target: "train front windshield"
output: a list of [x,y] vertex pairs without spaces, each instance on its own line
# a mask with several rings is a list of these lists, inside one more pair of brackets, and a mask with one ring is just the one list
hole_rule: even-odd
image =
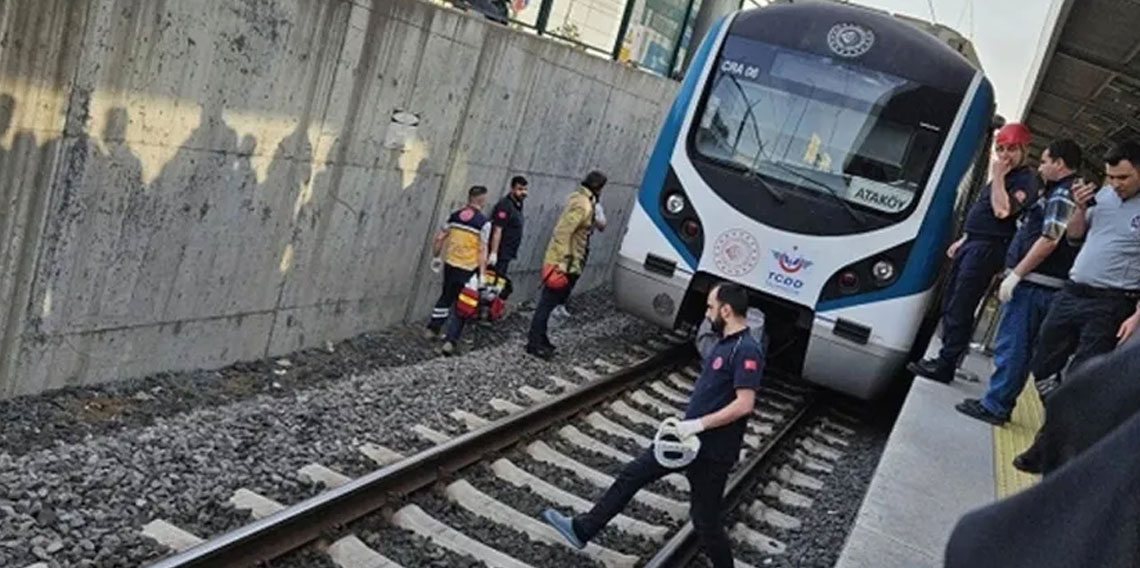
[[[735,184],[712,184],[722,197],[759,221],[793,231],[812,234],[855,233],[901,221],[912,211],[928,179],[961,97],[843,60],[781,47],[742,37],[728,36],[695,125],[692,146],[700,159],[734,171],[740,182]],[[798,198],[814,215],[788,214],[788,197]],[[821,221],[832,208],[846,219],[840,223]]]

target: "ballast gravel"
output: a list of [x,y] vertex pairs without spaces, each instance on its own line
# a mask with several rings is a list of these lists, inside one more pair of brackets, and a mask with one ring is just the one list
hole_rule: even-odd
[[[855,435],[844,437],[850,445],[841,449],[843,456],[834,466],[832,473],[810,473],[825,483],[823,490],[816,491],[800,488],[792,489],[814,500],[810,509],[799,509],[783,506],[761,494],[769,476],[745,494],[741,501],[745,506],[757,500],[800,519],[803,526],[793,530],[784,530],[757,522],[739,508],[726,514],[726,526],[731,527],[737,522],[743,522],[754,530],[778,540],[786,545],[786,553],[778,555],[764,554],[734,542],[734,553],[737,558],[758,567],[785,568],[824,568],[834,566],[841,552],[873,475],[890,432],[890,424],[868,420],[855,424],[843,423],[855,430]],[[774,467],[792,463],[795,435],[781,442],[775,449]],[[894,415],[898,408],[875,412],[868,411],[867,406],[849,402],[839,405],[846,409],[861,408],[862,412],[846,410],[850,414],[866,417]],[[799,431],[809,430],[819,423],[817,419],[811,419]],[[706,566],[702,559],[693,561],[690,567]]]
[[[360,475],[368,469],[357,448],[369,442],[409,454],[429,446],[407,429],[414,424],[443,418],[456,407],[490,417],[486,402],[493,397],[506,398],[524,383],[543,390],[550,387],[549,375],[570,377],[570,368],[660,333],[658,329],[616,312],[605,302],[588,303],[583,297],[574,318],[552,330],[552,340],[562,349],[554,362],[539,361],[522,352],[526,317],[517,316],[489,329],[468,327],[477,348],[454,358],[436,357],[437,344],[396,334],[399,340],[346,342],[331,353],[309,352],[269,361],[236,366],[209,379],[192,374],[178,376],[188,382],[171,395],[173,376],[102,387],[98,392],[116,399],[120,412],[110,419],[62,402],[78,394],[54,394],[5,402],[0,409],[5,426],[0,449],[0,566],[22,567],[42,560],[54,566],[122,567],[143,565],[169,552],[140,533],[142,525],[161,518],[206,539],[250,522],[249,512],[235,510],[226,503],[238,488],[247,488],[288,506],[324,490],[298,475],[298,469],[315,462],[350,476]],[[479,345],[484,332],[497,341]],[[45,428],[63,413],[58,428]],[[256,386],[234,395],[232,389]]]
[[518,560],[533,566],[571,566],[585,568],[602,568],[601,564],[574,552],[563,546],[554,546],[532,540],[525,534],[513,528],[491,522],[468,511],[439,495],[430,494],[421,496],[415,500],[428,514],[447,525],[482,543],[492,543],[495,549],[506,553]]
[[[611,458],[566,442],[560,438],[552,438],[547,441],[551,447],[578,462],[600,472],[616,478],[626,464],[615,460]],[[673,486],[662,480],[657,480],[647,485],[645,489],[661,496],[684,502],[688,501],[688,494],[678,490]]]
[[[5,426],[0,431],[0,450],[16,456],[60,442],[79,442],[90,436],[109,434],[122,429],[150,426],[158,420],[199,409],[226,405],[259,397],[290,398],[296,393],[346,378],[389,368],[412,366],[439,357],[439,342],[422,338],[423,325],[418,322],[367,333],[346,340],[267,359],[236,363],[221,369],[163,373],[98,385],[69,387],[37,395],[0,400],[0,414]],[[492,325],[466,325],[460,349],[470,352],[525,338],[532,312],[522,308]],[[575,315],[569,320],[551,319],[554,335],[615,313],[609,290],[602,288],[582,293],[571,300]],[[643,331],[651,329],[640,321],[637,326]]]
[[[598,502],[604,493],[605,489],[580,479],[567,471],[544,463],[527,459],[524,455],[508,455],[519,467],[528,472],[592,503]],[[643,505],[636,501],[631,501],[624,510],[627,515],[650,523],[662,526],[672,526],[677,523],[664,513]]]
[[[478,467],[464,473],[464,478],[481,491],[505,503],[509,503],[513,508],[535,519],[541,519],[542,512],[549,507],[555,507],[565,514],[571,512],[564,508],[554,505],[527,489],[519,488],[500,480],[485,467]],[[644,538],[625,533],[613,527],[605,527],[591,542],[612,550],[645,558],[652,556],[659,546]]]

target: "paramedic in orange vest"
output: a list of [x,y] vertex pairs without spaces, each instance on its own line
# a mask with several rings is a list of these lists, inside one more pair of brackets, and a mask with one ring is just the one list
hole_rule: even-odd
[[433,254],[432,269],[437,272],[442,265],[443,271],[442,292],[434,307],[425,334],[429,339],[438,336],[444,323],[449,323],[442,351],[448,355],[453,354],[465,321],[454,313],[454,306],[462,290],[472,276],[478,273],[480,286],[487,268],[487,251],[491,227],[489,220],[482,211],[485,204],[488,190],[483,186],[472,186],[468,192],[468,202],[464,207],[452,213],[444,227],[437,233],[433,242]]
[[606,176],[597,170],[588,174],[580,187],[570,195],[553,231],[545,256],[541,276],[543,284],[539,301],[531,323],[525,352],[547,360],[553,355],[554,348],[547,335],[548,323],[552,310],[564,301],[574,283],[580,276],[584,267],[588,239],[595,222],[595,205],[607,181]]

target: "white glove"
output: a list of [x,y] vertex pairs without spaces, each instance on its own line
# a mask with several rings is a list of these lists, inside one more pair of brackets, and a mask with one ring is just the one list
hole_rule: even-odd
[[439,257],[433,257],[430,266],[431,271],[435,273],[440,273],[442,269],[444,264],[443,260]]
[[594,215],[596,223],[605,224],[606,220],[603,208],[600,202],[595,205],[595,215]]
[[1011,271],[1000,284],[998,296],[1000,302],[1005,303],[1011,299],[1013,292],[1015,288],[1021,280],[1022,277]]
[[494,266],[497,264],[498,256],[497,258],[497,253],[490,253],[489,258],[488,256],[487,264],[490,266]]
[[705,428],[700,419],[692,419],[678,422],[676,426],[676,430],[680,438],[684,439],[702,432]]

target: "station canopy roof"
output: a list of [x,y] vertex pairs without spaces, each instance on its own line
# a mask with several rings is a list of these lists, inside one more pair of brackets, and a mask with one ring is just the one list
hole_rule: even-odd
[[1051,139],[1066,137],[1076,140],[1084,150],[1086,158],[1082,173],[1103,175],[1100,157],[1113,142],[1130,139],[1140,140],[1140,7],[1140,0],[1055,0],[1052,8],[1057,23],[1039,49],[1040,72],[1030,79],[1029,96],[1022,119],[1036,135],[1032,155],[1037,156]]

